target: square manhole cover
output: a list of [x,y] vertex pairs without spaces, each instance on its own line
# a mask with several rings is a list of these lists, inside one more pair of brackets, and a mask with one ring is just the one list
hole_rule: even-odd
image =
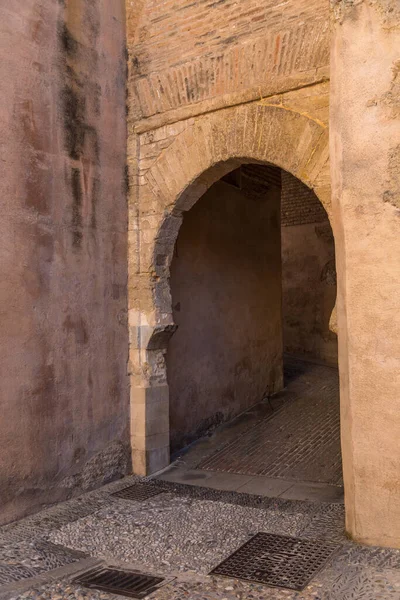
[[165,579],[136,572],[110,568],[98,568],[87,572],[74,579],[74,583],[80,584],[85,587],[131,598],[141,599],[154,592],[157,588]]
[[150,484],[144,483],[138,483],[113,493],[111,495],[119,498],[131,500],[136,501],[144,501],[152,497],[160,494],[163,490],[157,487]]
[[318,541],[313,541],[265,533],[258,533],[218,566],[210,574],[260,583],[275,587],[281,587],[301,591],[322,568],[333,554],[339,549],[340,545]]

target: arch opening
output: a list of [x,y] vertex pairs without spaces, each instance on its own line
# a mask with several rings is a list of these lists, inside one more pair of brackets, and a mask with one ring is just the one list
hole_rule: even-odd
[[[331,325],[336,296],[336,281],[334,239],[328,215],[315,193],[293,175],[272,164],[231,162],[218,166],[195,183],[195,189],[205,191],[197,201],[192,189],[186,191],[171,218],[177,219],[174,253],[168,257],[168,294],[162,294],[171,304],[175,332],[169,341],[166,353],[167,378],[169,386],[170,440],[173,455],[198,438],[227,428],[221,425],[244,413],[235,423],[255,422],[245,414],[250,408],[273,421],[275,412],[281,414],[277,423],[287,437],[271,452],[264,447],[270,426],[265,431],[257,424],[262,443],[253,447],[250,453],[258,459],[254,468],[238,447],[236,465],[225,456],[202,465],[217,470],[253,474],[255,469],[279,471],[278,456],[291,450],[307,436],[313,445],[313,457],[297,456],[298,474],[293,463],[286,469],[293,480],[322,482],[331,485],[341,485],[341,470],[337,360],[337,336]],[[315,396],[323,380],[326,392]],[[309,382],[314,389],[302,396]],[[313,462],[314,474],[305,466]],[[289,420],[285,423],[285,409]],[[336,429],[331,431],[334,420]]]

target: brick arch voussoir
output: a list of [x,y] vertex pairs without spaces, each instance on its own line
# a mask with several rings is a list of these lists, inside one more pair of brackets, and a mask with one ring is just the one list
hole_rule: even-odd
[[[260,103],[227,109],[203,116],[193,125],[181,133],[150,170],[155,169],[162,173],[166,182],[166,208],[174,208],[183,194],[187,194],[190,187],[195,185],[196,180],[209,181],[204,175],[209,169],[228,161],[233,161],[269,163],[276,165],[291,173],[311,188],[324,187],[318,181],[330,175],[327,167],[328,153],[328,131],[322,124],[298,112],[279,106],[264,105]],[[320,173],[326,173],[323,178]]]
[[169,269],[183,213],[191,208],[204,193],[222,176],[246,162],[269,163],[288,171],[314,190],[330,216],[331,212],[330,199],[328,133],[323,124],[303,114],[278,106],[272,106],[258,103],[223,110],[203,116],[189,128],[185,129],[162,155],[154,167],[165,177],[167,183],[164,193],[166,201],[165,212],[155,239],[153,258],[155,274],[154,295],[156,312],[165,316],[172,313],[169,285]]

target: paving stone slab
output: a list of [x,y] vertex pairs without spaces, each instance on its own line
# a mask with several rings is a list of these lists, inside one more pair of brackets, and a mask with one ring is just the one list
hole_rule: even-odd
[[355,544],[351,544],[344,548],[337,558],[337,563],[342,564],[344,568],[348,565],[359,565],[363,567],[370,567],[374,569],[383,569],[396,570],[400,571],[400,550],[376,547],[365,547]]
[[337,504],[320,504],[316,509],[311,519],[308,523],[304,522],[304,527],[301,533],[302,537],[306,537],[310,539],[318,539],[336,541],[344,543],[349,541],[345,533],[345,521],[344,506]]
[[292,513],[315,514],[320,508],[317,504],[306,501],[297,501],[278,498],[274,498],[246,493],[239,493],[236,491],[231,491],[217,490],[200,486],[195,486],[153,479],[154,483],[160,487],[167,493],[171,493],[177,496],[195,498],[213,502],[222,502],[226,504],[230,504],[255,508],[278,510],[282,512]]

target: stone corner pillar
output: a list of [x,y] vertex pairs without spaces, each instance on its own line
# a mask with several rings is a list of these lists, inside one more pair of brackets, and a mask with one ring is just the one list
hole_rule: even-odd
[[331,0],[332,34],[331,57],[331,96],[330,139],[333,217],[335,222],[338,283],[339,360],[341,381],[341,420],[347,532],[358,542],[400,548],[400,232],[400,5],[398,0]]
[[132,386],[131,388],[131,439],[133,472],[138,475],[150,475],[168,466],[170,460],[169,419],[168,385],[144,386]]
[[150,310],[143,312],[133,308],[129,312],[130,352],[129,368],[130,380],[130,410],[131,420],[130,425],[131,437],[132,467],[135,474],[144,476],[152,474],[168,466],[170,462],[169,390],[166,376],[165,355],[168,342],[176,328],[167,315],[165,324],[154,324],[154,316]]

